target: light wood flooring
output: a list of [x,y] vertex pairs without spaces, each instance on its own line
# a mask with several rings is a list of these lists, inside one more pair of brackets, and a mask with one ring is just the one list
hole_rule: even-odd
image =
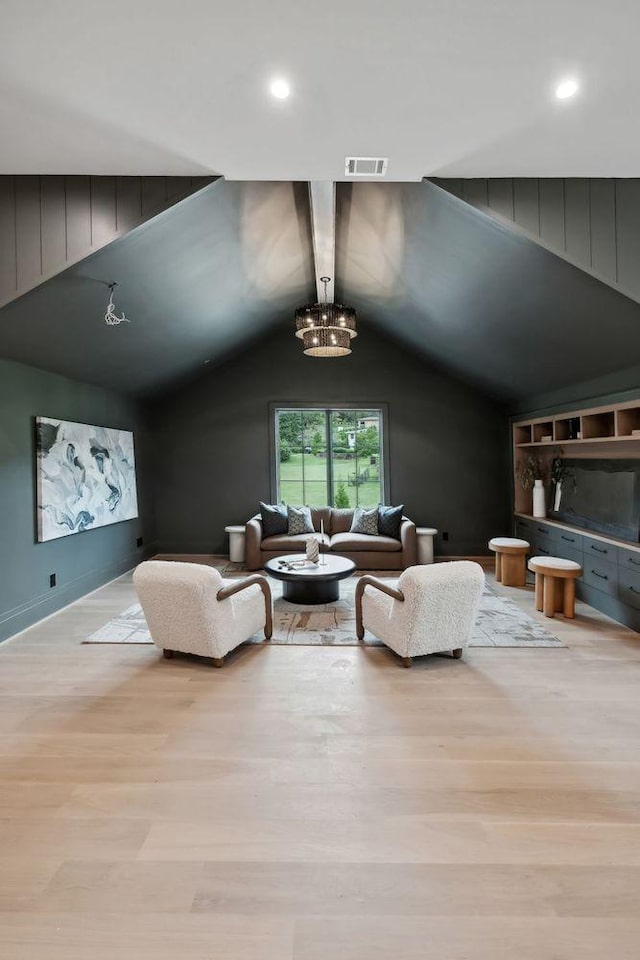
[[[546,621],[569,646],[563,649],[470,649],[463,660],[428,657],[407,670],[385,649],[250,646],[233,653],[222,671],[180,657],[164,662],[152,646],[80,645],[80,640],[134,601],[128,575],[0,647],[0,957],[4,960],[564,960],[636,960],[640,955],[640,637],[579,603],[577,621]],[[502,589],[534,615],[532,591]]]

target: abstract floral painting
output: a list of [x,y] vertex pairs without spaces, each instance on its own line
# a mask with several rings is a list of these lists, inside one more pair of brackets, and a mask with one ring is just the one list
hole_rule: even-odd
[[47,541],[94,528],[135,518],[138,512],[133,432],[42,417],[36,417],[37,492],[38,541]]

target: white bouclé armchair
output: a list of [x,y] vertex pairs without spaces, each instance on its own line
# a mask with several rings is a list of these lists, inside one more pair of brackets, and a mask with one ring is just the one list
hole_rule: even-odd
[[484,585],[484,573],[479,564],[469,561],[453,561],[408,568],[399,578],[397,588],[372,576],[363,576],[356,587],[356,620],[358,640],[363,641],[365,628],[381,640],[401,657],[405,666],[410,667],[413,657],[434,653],[450,651],[456,659],[461,657],[463,649],[469,644]]
[[263,628],[266,641],[270,639],[272,631],[272,600],[269,584],[264,577],[255,575],[239,580],[223,580],[218,570],[205,564],[152,560],[140,564],[133,574],[133,581],[154,643],[162,649],[165,657],[170,658],[176,652],[189,653],[212,659],[214,666],[222,666],[226,654]]

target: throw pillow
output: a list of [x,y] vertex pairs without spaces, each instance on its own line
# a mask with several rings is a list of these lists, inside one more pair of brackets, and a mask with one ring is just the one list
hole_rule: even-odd
[[315,533],[312,523],[310,508],[306,506],[297,507],[287,506],[288,520],[288,535],[292,536],[300,534]]
[[378,536],[378,508],[366,509],[359,506],[354,512],[350,532],[358,533],[363,535]]
[[266,504],[260,501],[260,509],[262,524],[262,531],[263,539],[270,537],[288,533],[288,520],[287,509],[284,504]]
[[378,534],[390,537],[394,539],[400,539],[400,530],[404,508],[404,504],[396,507],[380,504],[378,507]]

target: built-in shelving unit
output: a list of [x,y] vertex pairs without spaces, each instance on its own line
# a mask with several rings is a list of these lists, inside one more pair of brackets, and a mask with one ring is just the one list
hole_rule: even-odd
[[513,426],[514,447],[542,447],[556,444],[581,444],[607,441],[640,441],[640,400],[603,407],[576,411],[545,418],[516,421]]
[[[640,400],[593,408],[581,409],[540,418],[525,419],[513,422],[513,460],[515,474],[520,463],[527,457],[533,455],[548,463],[555,457],[577,456],[579,447],[579,457],[640,457],[640,433],[633,433],[640,430]],[[531,492],[523,490],[514,473],[514,500],[516,513],[530,514],[532,509]]]
[[533,518],[532,513],[532,491],[523,489],[518,477],[519,469],[527,459],[532,457],[539,461],[543,473],[548,476],[553,458],[574,458],[633,459],[640,458],[640,399],[611,405],[559,413],[544,417],[515,420],[512,425],[514,480],[514,530],[516,535],[530,541],[532,554],[559,556],[579,562],[584,571],[577,583],[578,596],[596,608],[640,631],[640,543],[626,541],[549,518]]

